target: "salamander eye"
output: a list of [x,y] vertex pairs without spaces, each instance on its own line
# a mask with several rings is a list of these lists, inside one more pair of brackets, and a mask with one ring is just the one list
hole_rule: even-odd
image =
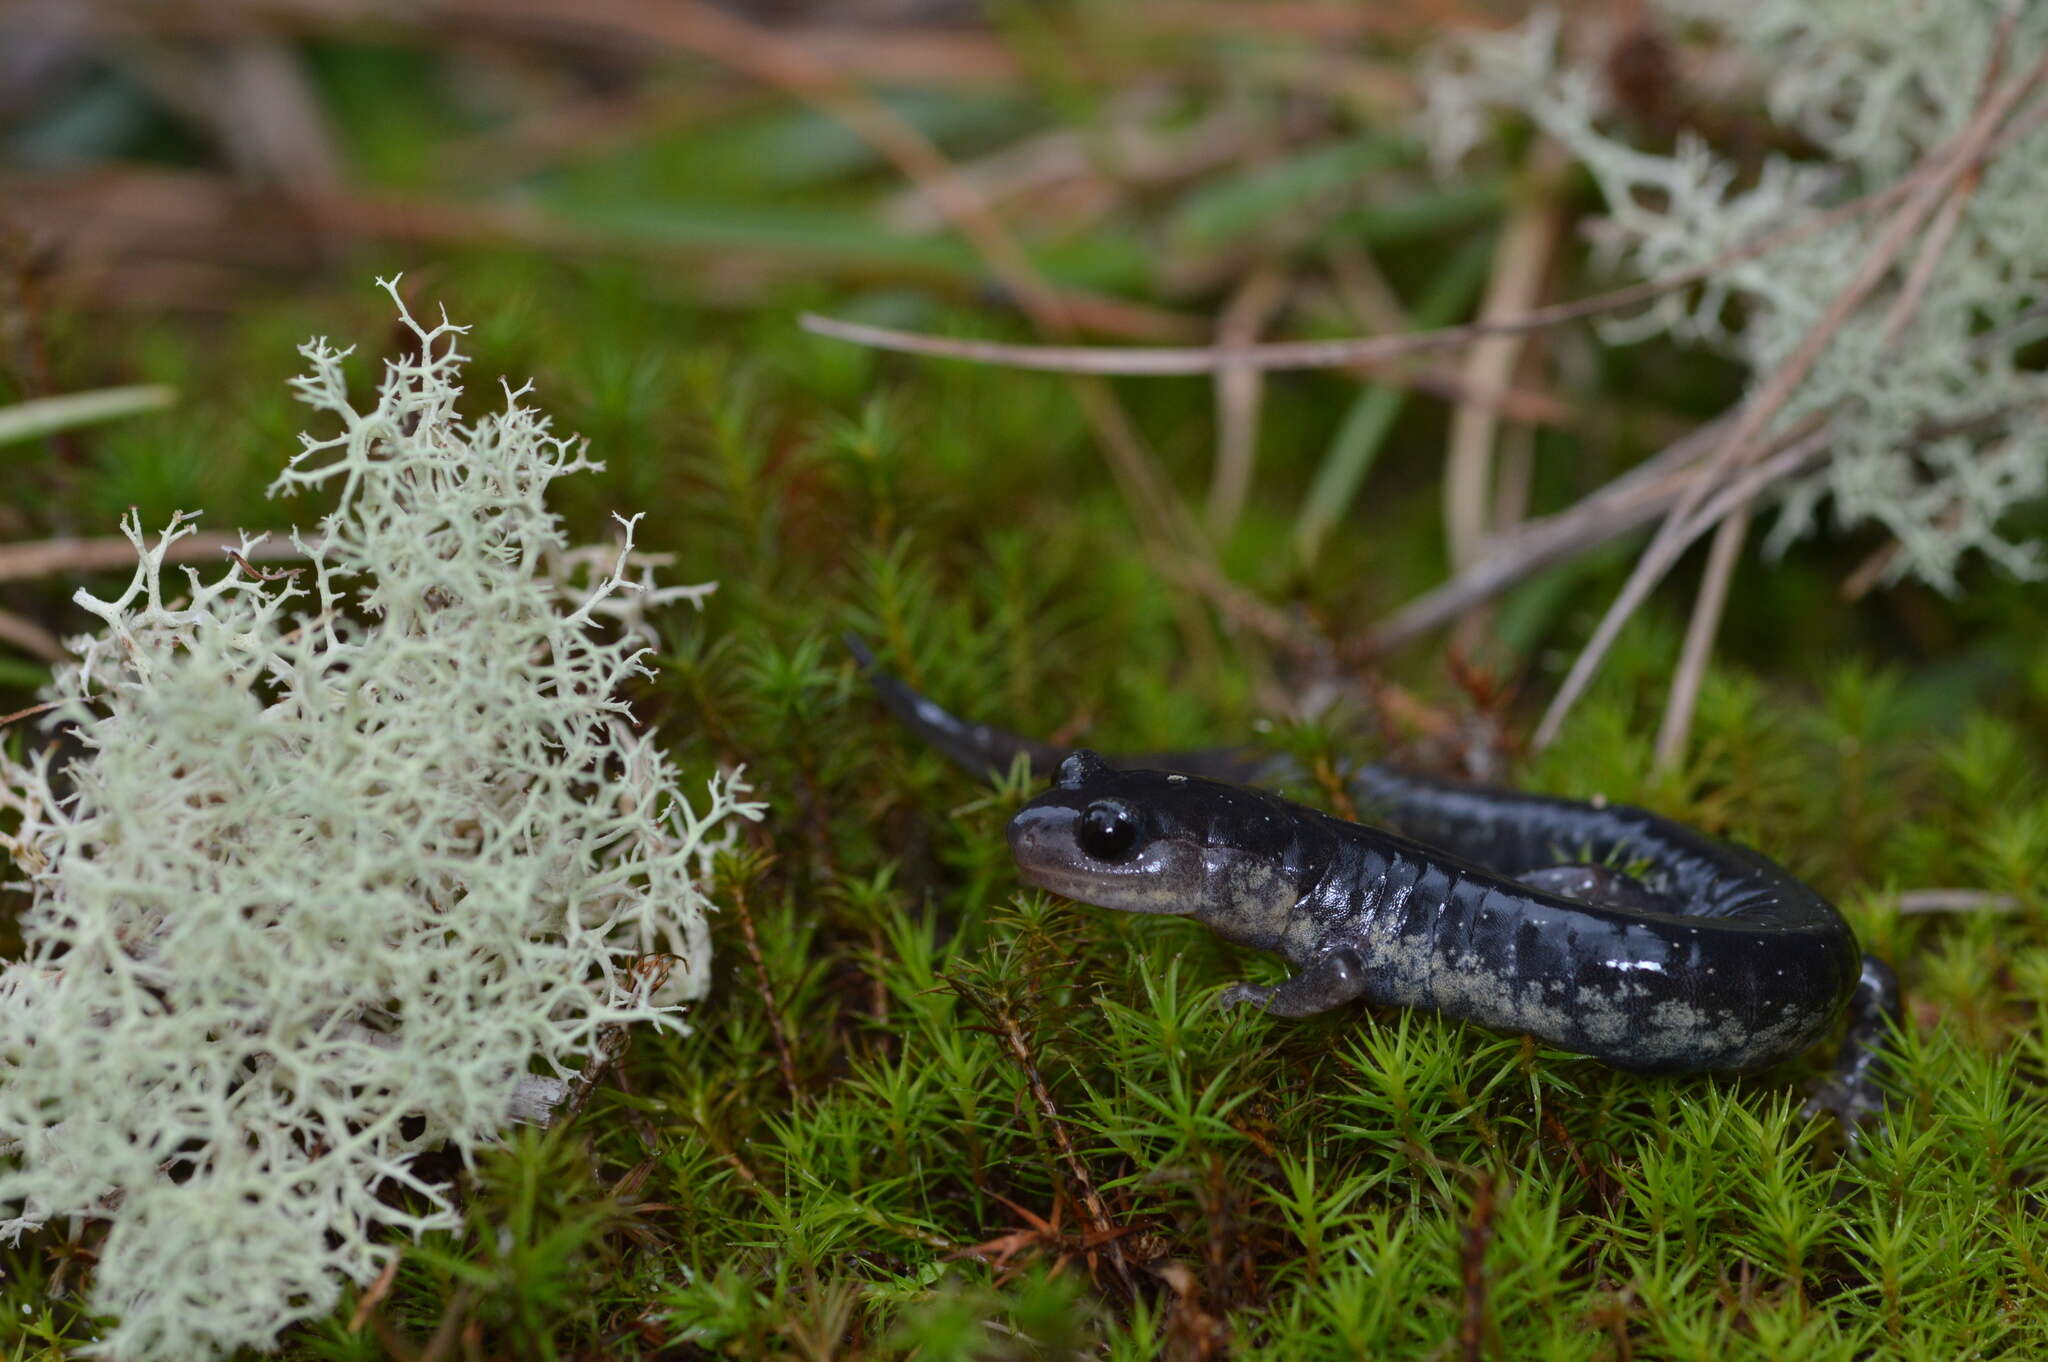
[[1076,839],[1082,851],[1096,859],[1104,861],[1117,861],[1129,854],[1137,839],[1137,824],[1129,811],[1116,803],[1101,801],[1090,805],[1082,814],[1076,832]]

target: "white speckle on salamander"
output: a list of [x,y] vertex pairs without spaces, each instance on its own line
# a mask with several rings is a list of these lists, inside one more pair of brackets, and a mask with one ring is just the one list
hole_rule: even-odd
[[1174,773],[1167,776],[1168,783],[1184,783],[1188,777],[1182,774]]

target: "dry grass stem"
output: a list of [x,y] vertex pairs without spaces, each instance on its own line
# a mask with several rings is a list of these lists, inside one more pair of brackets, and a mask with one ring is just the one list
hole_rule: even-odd
[[54,664],[66,660],[69,655],[58,638],[43,626],[19,614],[0,610],[0,643],[10,644],[42,661]]
[[[1220,542],[1233,531],[1249,488],[1256,459],[1264,375],[1254,368],[1231,368],[1218,373],[1214,382],[1217,411],[1217,453],[1207,508],[1209,531]],[[1230,299],[1217,325],[1217,339],[1221,345],[1234,348],[1250,344],[1281,309],[1289,293],[1289,277],[1283,269],[1269,262],[1249,274]]]
[[390,1259],[359,1297],[346,1329],[351,1334],[360,1332],[371,1313],[387,1296],[395,1280],[404,1255],[404,1245],[394,1245]]
[[1897,895],[1895,902],[1896,911],[1902,914],[1924,914],[1958,912],[1990,912],[2001,913],[2022,911],[2024,904],[2013,895],[1983,890],[1938,888],[1903,892]]
[[[1554,183],[1564,167],[1564,151],[1554,142],[1544,140],[1532,157],[1533,192],[1512,214],[1496,247],[1491,278],[1481,308],[1478,324],[1485,325],[1530,313],[1538,301],[1564,228]],[[1461,402],[1452,415],[1445,467],[1445,528],[1453,570],[1465,568],[1478,559],[1488,528],[1488,508],[1492,498],[1494,445],[1500,421],[1497,409]],[[1488,336],[1468,347],[1458,374],[1469,389],[1496,391],[1508,387],[1529,336],[1527,332]]]
[[[1944,167],[1932,156],[1893,184],[1729,250],[1700,266],[1513,317],[1398,335],[1266,343],[1228,350],[1221,347],[1099,347],[1019,344],[964,340],[851,322],[807,313],[799,320],[806,331],[877,348],[1047,372],[1106,375],[1155,376],[1207,374],[1231,367],[1253,366],[1263,370],[1334,368],[1385,362],[1434,351],[1458,348],[1482,337],[1525,333],[1626,309],[1699,282],[1731,264],[1764,254],[1902,200]],[[2022,119],[1988,148],[1994,151],[2048,112],[2048,105]]]
[[[0,581],[38,578],[68,572],[132,570],[135,557],[134,544],[122,537],[44,540],[0,545]],[[222,533],[196,533],[173,542],[166,551],[166,563],[190,563],[217,560],[232,552],[243,552],[241,536]],[[244,554],[251,562],[279,562],[296,560],[303,555],[288,541],[269,539],[249,547]]]
[[1128,1299],[1135,1294],[1135,1281],[1118,1235],[1089,1170],[1076,1151],[1064,1121],[1038,1067],[1020,1023],[1007,1008],[999,1006],[993,1010],[1003,1039],[1023,1072],[1034,1101],[1047,1124],[1060,1159],[1073,1183],[1082,1209],[1088,1219],[1091,1234],[1109,1262]]
[[1667,771],[1675,767],[1684,751],[1694,709],[1725,606],[1730,583],[1746,538],[1750,515],[1750,505],[1746,501],[1719,523],[1686,633],[1655,746],[1654,768]]
[[1367,656],[1399,647],[1517,584],[1533,573],[1649,523],[1675,503],[1686,482],[1688,471],[1702,459],[1727,427],[1726,418],[1695,430],[1567,509],[1522,524],[1493,544],[1485,558],[1410,602],[1370,630],[1360,651]]

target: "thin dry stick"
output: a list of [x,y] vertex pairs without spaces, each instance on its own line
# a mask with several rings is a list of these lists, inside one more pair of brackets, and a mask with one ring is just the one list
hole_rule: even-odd
[[[1915,312],[1942,254],[1959,221],[1967,200],[1981,181],[1981,168],[1975,168],[1958,183],[1944,204],[1887,319],[1883,340],[1887,346],[1896,342]],[[1895,538],[1875,551],[1844,580],[1841,590],[1842,599],[1854,603],[1870,591],[1890,568],[1902,546]],[[1950,522],[1956,515],[1953,509],[1941,518]]]
[[[1622,478],[1563,513],[1527,523],[1504,551],[1406,606],[1345,653],[1359,660],[1398,646],[1504,591],[1534,572],[1641,527],[1669,512],[1700,472],[1697,467],[1681,467],[1652,481],[1621,489]],[[1827,446],[1827,433],[1821,417],[1809,418],[1766,447],[1771,456],[1752,466],[1734,486],[1688,522],[1682,541],[1687,546],[1731,512],[1741,499],[1755,496],[1771,484],[1819,466]],[[1666,450],[1653,464],[1687,448],[1684,441]]]
[[1049,1127],[1061,1159],[1074,1182],[1093,1234],[1100,1243],[1127,1294],[1136,1292],[1134,1279],[1106,1207],[1087,1168],[1077,1153],[1051,1094],[1037,1066],[1020,1024],[1007,1008],[999,1005],[993,1010],[1007,1044],[1024,1073],[1034,1099]]
[[1512,531],[1526,518],[1533,489],[1535,442],[1534,432],[1525,424],[1518,424],[1503,432],[1497,458],[1496,488],[1491,511],[1491,536],[1500,536]]
[[1821,464],[1829,442],[1829,430],[1823,425],[1804,438],[1788,445],[1775,455],[1761,462],[1750,465],[1691,518],[1680,531],[1679,538],[1688,546],[1753,500],[1767,488]]
[[731,891],[747,952],[755,973],[757,985],[777,1055],[780,1072],[791,1102],[802,1102],[802,1091],[798,1078],[792,1050],[773,984],[761,949],[744,889],[736,881]]
[[1840,599],[1845,603],[1853,604],[1871,592],[1886,577],[1902,548],[1901,543],[1894,538],[1871,552],[1843,581],[1839,590]]
[[347,1326],[347,1333],[354,1334],[361,1331],[371,1310],[375,1309],[388,1294],[394,1282],[404,1255],[404,1247],[402,1243],[393,1247],[390,1259],[360,1296]]
[[1852,279],[1791,354],[1743,408],[1731,433],[1667,518],[1567,676],[1531,738],[1538,750],[1554,741],[1566,716],[1578,701],[1621,628],[1683,550],[1680,540],[1688,519],[1714,483],[1739,462],[1752,455],[1752,443],[1784,407],[1833,338],[1893,266],[1911,236],[1925,223],[1949,188],[1976,161],[2005,117],[2048,69],[2046,55],[2029,72],[1982,106],[1965,130],[1916,166],[1914,191],[1878,235]]
[[59,708],[65,701],[49,701],[4,715],[0,715],[0,728],[3,728],[19,720]]
[[1670,691],[1654,753],[1654,769],[1667,770],[1675,766],[1683,752],[1697,698],[1725,606],[1729,587],[1745,539],[1750,518],[1750,505],[1746,501],[1718,525]]
[[1727,251],[1702,265],[1572,302],[1551,305],[1523,315],[1417,333],[1329,340],[1274,342],[1237,348],[1038,346],[964,340],[862,324],[806,313],[799,322],[809,332],[878,348],[1041,371],[1076,374],[1154,376],[1213,373],[1224,368],[1250,366],[1265,370],[1329,368],[1386,362],[1426,352],[1459,347],[1482,337],[1536,331],[1650,302],[1664,294],[1697,283],[1733,263],[1758,256],[1873,211],[1879,211],[1908,196],[1936,167],[1924,161],[1896,183]]
[[1973,166],[1958,182],[1943,202],[1939,213],[1931,225],[1905,281],[1887,316],[1881,341],[1886,347],[1896,343],[1918,309],[1935,269],[1958,225],[1967,202],[1981,181],[1981,164]]
[[[1254,368],[1233,368],[1219,372],[1215,380],[1218,431],[1216,462],[1207,508],[1210,533],[1219,541],[1228,537],[1235,525],[1247,494],[1256,457],[1264,375]],[[1258,334],[1285,302],[1289,283],[1286,271],[1268,262],[1253,270],[1226,305],[1217,325],[1217,340],[1225,346],[1238,347],[1255,342]]]
[[[1694,431],[1565,510],[1525,523],[1500,541],[1486,559],[1412,601],[1345,649],[1345,657],[1359,661],[1405,644],[1521,582],[1535,572],[1638,529],[1669,511],[1694,475],[1701,456],[1724,435],[1733,418],[1725,417]],[[1764,469],[1791,478],[1818,466],[1825,448],[1824,417],[1817,414],[1798,423],[1765,447]],[[1914,440],[1931,440],[2011,421],[2014,411],[1996,409],[1915,433]]]
[[1496,1208],[1496,1186],[1492,1174],[1480,1174],[1474,1196],[1470,1219],[1462,1229],[1460,1251],[1464,1309],[1459,1332],[1460,1354],[1464,1362],[1481,1362],[1486,1329],[1488,1296],[1485,1263],[1487,1248],[1493,1236],[1493,1224]]
[[44,662],[57,663],[66,660],[69,655],[58,638],[33,620],[7,611],[0,611],[0,643],[11,644]]
[[[1533,194],[1514,211],[1496,247],[1492,273],[1478,318],[1482,324],[1527,314],[1536,303],[1563,229],[1554,180],[1563,167],[1563,150],[1546,139],[1532,158],[1532,170],[1539,181]],[[1488,529],[1488,506],[1492,499],[1493,451],[1499,424],[1497,411],[1460,402],[1452,416],[1445,467],[1445,523],[1450,559],[1455,570],[1477,561]],[[1482,338],[1467,349],[1459,376],[1464,383],[1483,392],[1503,389],[1510,384],[1528,332]]]
[[[126,537],[102,537],[85,539],[57,539],[0,545],[0,581],[36,578],[62,573],[132,569],[136,561],[136,549]],[[188,563],[217,559],[241,548],[241,536],[221,533],[197,533],[174,542],[167,551],[165,562]],[[304,556],[287,541],[267,540],[249,549],[246,556],[253,561],[286,561]]]
[[1669,509],[1682,491],[1690,469],[1702,459],[1729,426],[1726,417],[1691,432],[1565,510],[1525,523],[1493,545],[1486,558],[1410,602],[1371,630],[1356,650],[1363,657],[1391,650],[1452,619],[1525,579],[1528,575],[1648,523]]
[[1902,914],[1922,914],[1952,912],[2016,912],[2024,906],[2016,896],[1992,891],[1939,888],[1901,892],[1895,900],[1896,911]]

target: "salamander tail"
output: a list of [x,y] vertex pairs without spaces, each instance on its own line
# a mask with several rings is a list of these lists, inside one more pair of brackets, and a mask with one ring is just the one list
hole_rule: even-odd
[[1069,750],[1033,740],[987,725],[971,723],[946,710],[882,668],[864,640],[850,631],[842,637],[883,706],[922,740],[975,774],[1000,775],[1008,772],[1020,754],[1028,758],[1033,774],[1042,779],[1049,778]]
[[[1027,758],[1035,777],[1048,780],[1063,760],[1078,749],[1029,739],[996,727],[962,720],[882,668],[861,636],[848,632],[841,637],[884,707],[916,735],[967,770],[984,775],[1006,775],[1020,754]],[[1153,769],[1242,783],[1253,783],[1291,778],[1296,772],[1290,758],[1252,748],[1234,747],[1106,756],[1107,763],[1118,769]]]

